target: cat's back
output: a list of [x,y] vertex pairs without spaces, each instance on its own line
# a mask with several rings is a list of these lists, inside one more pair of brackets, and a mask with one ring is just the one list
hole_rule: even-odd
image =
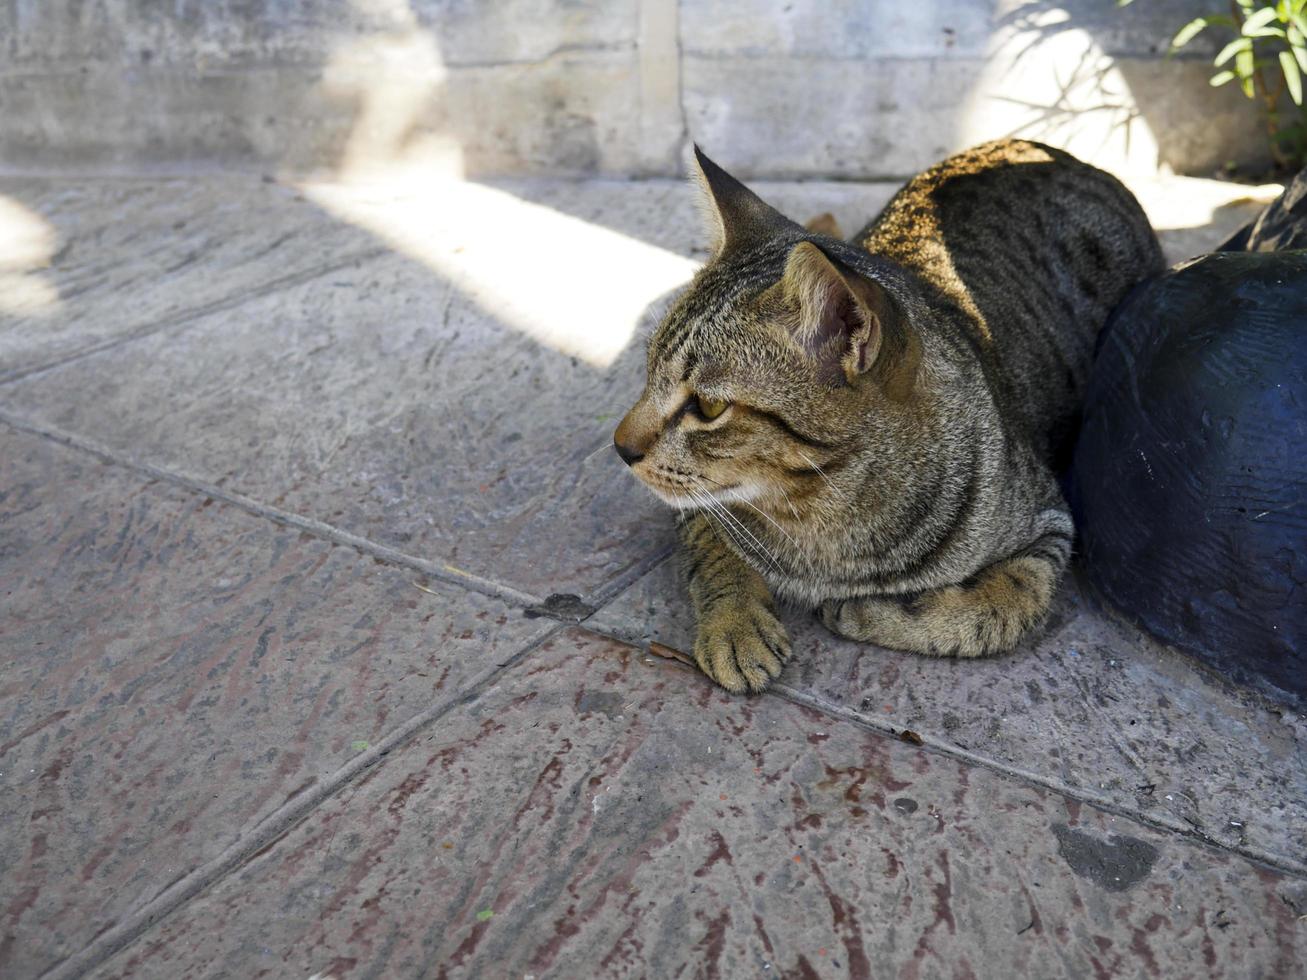
[[1059,150],[1029,141],[1006,139],[984,144],[949,158],[912,179],[855,240],[870,251],[912,269],[926,284],[942,321],[962,325],[985,369],[1004,414],[1027,429],[1040,448],[1055,451],[1071,426],[1088,377],[1095,339],[1111,310],[1136,283],[1164,268],[1156,236],[1136,199],[1116,178]]

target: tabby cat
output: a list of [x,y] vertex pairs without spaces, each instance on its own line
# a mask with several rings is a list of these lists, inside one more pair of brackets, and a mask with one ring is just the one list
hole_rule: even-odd
[[1115,178],[1056,149],[1028,141],[1000,139],[954,156],[911,180],[861,233],[842,242],[828,215],[803,228],[782,215],[695,149],[699,180],[714,232],[713,255],[653,333],[647,352],[647,387],[615,431],[616,450],[648,488],[680,511],[685,568],[697,622],[696,661],[708,676],[732,692],[759,691],[778,675],[792,650],[772,595],[816,607],[825,626],[847,638],[930,655],[974,657],[1010,649],[1044,618],[1069,556],[1075,529],[1052,469],[1068,447],[1099,329],[1132,285],[1164,268],[1158,241],[1137,201]]

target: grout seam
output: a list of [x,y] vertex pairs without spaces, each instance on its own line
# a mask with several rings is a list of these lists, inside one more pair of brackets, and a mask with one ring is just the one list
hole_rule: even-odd
[[[454,574],[439,566],[315,520],[278,509],[200,481],[148,464],[122,458],[90,441],[14,417],[0,409],[0,420],[14,429],[36,435],[175,486],[221,500],[256,516],[304,531],[434,579],[524,607],[540,605],[541,599],[470,573]],[[1130,810],[1117,802],[1061,784],[1033,772],[998,762],[924,734],[925,745],[932,751],[1062,795],[1224,853],[1235,854],[1297,878],[1307,876],[1307,865],[1257,848],[1224,844],[1182,823]],[[602,600],[581,625],[588,631],[631,645],[644,646],[638,638],[591,622],[592,618],[631,584],[666,561],[675,547],[670,547],[635,565],[629,572],[612,580],[601,591]],[[776,684],[767,692],[884,736],[898,737],[896,728],[783,684]],[[573,623],[561,623],[550,635]]]
[[[1157,831],[1184,838],[1187,842],[1226,854],[1233,854],[1294,878],[1307,878],[1307,864],[1256,847],[1225,844],[1195,830],[1185,823],[1134,811],[1113,800],[1059,783],[1037,773],[982,756],[926,733],[918,733],[926,750],[1077,801],[1113,815],[1127,818]],[[800,706],[812,709],[834,719],[846,721],[875,734],[899,740],[902,729],[782,683],[774,683],[760,696],[775,696]],[[647,650],[647,642],[629,633],[587,622],[581,628],[621,643]],[[686,665],[679,665],[688,672],[699,673]]]
[[635,563],[629,569],[606,582],[593,595],[593,610],[584,622],[598,614],[615,600],[632,585],[659,567],[671,558],[677,546],[673,543],[668,545]]
[[81,950],[42,972],[40,980],[75,980],[127,949],[159,922],[284,838],[339,792],[452,711],[478,699],[504,675],[569,626],[560,623],[523,647],[462,693],[417,714],[301,796],[283,804],[252,827],[248,836],[233,842],[218,855],[171,884],[125,920],[107,930]]
[[0,385],[9,384],[47,372],[77,361],[171,329],[187,326],[211,314],[231,310],[280,290],[304,284],[320,277],[353,265],[373,260],[388,253],[386,248],[374,248],[348,254],[337,260],[271,280],[257,287],[238,294],[217,299],[182,312],[147,322],[123,334],[115,336],[40,363],[0,372]]
[[[1157,831],[1184,838],[1190,843],[1227,854],[1233,854],[1266,866],[1280,873],[1297,878],[1307,877],[1307,866],[1259,848],[1227,845],[1195,830],[1188,824],[1134,811],[1116,801],[1062,784],[1036,773],[990,759],[925,733],[920,733],[924,746],[933,752],[1072,799],[1113,815],[1127,818]],[[898,739],[902,730],[859,714],[851,709],[829,703],[818,697],[780,683],[776,694],[790,702],[819,711],[833,718],[848,721],[873,732]]]
[[196,493],[200,493],[238,508],[250,514],[353,549],[381,561],[410,570],[431,579],[473,591],[519,606],[527,607],[541,604],[540,598],[487,578],[414,556],[317,520],[274,507],[200,479],[118,454],[92,440],[20,418],[0,408],[0,421],[15,429],[88,454],[141,475]]

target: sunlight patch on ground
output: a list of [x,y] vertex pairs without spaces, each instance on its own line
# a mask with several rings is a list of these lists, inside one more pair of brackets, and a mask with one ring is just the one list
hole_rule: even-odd
[[453,179],[431,178],[421,167],[407,172],[398,169],[389,179],[362,183],[312,182],[299,185],[302,193],[332,215],[366,229],[397,250],[427,265],[481,307],[488,315],[551,348],[600,368],[607,368],[630,343],[649,303],[690,279],[698,265],[694,261],[611,230],[520,199],[498,189]]
[[1127,185],[1141,203],[1152,225],[1159,234],[1169,264],[1212,251],[1258,215],[1283,190],[1279,184],[1247,185],[1202,178],[1165,177],[1126,177]]
[[1207,227],[1218,221],[1223,213],[1237,216],[1240,224],[1255,217],[1282,192],[1284,186],[1274,183],[1252,185],[1195,177],[1127,178],[1126,183],[1139,199],[1153,226],[1160,231]]
[[39,271],[48,267],[57,249],[57,234],[53,226],[39,214],[12,198],[0,195],[0,313],[18,316],[40,316],[52,314],[61,305],[58,290],[50,280]]

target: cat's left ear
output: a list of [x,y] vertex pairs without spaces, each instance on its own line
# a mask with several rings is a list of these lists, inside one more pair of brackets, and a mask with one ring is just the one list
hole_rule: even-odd
[[693,148],[695,179],[701,193],[703,208],[707,215],[713,253],[717,255],[763,242],[788,231],[802,231],[796,224],[768,204],[706,156],[696,143]]
[[796,316],[792,331],[793,336],[816,362],[820,376],[827,382],[851,382],[875,363],[883,345],[886,326],[896,314],[892,301],[880,285],[829,258],[813,242],[800,242],[789,253],[781,285],[782,293]]

